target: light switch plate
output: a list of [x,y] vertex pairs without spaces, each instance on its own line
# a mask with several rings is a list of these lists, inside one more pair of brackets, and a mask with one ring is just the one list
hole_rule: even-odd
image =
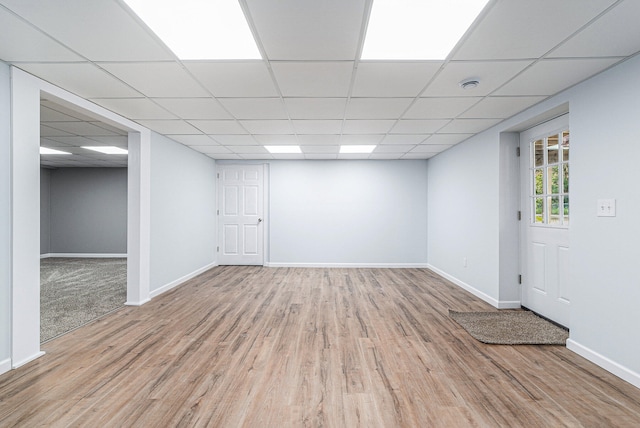
[[597,217],[616,217],[616,199],[597,199]]

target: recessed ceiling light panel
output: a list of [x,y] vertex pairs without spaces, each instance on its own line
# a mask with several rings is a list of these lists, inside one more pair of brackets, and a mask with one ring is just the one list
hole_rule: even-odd
[[262,59],[239,2],[235,0],[124,0],[127,4],[149,27],[180,59],[187,60],[224,59]]
[[86,149],[99,152],[105,154],[110,154],[117,155],[128,154],[128,150],[113,146],[82,146],[83,149]]
[[455,46],[489,1],[487,0],[374,0],[371,12],[361,59],[400,60],[444,60]]
[[300,146],[296,145],[269,145],[264,147],[271,153],[274,154],[297,154],[302,153]]
[[40,155],[70,155],[71,153],[58,150],[45,147],[40,147],[39,151]]
[[377,145],[341,145],[339,153],[344,154],[365,154],[372,153],[376,146]]

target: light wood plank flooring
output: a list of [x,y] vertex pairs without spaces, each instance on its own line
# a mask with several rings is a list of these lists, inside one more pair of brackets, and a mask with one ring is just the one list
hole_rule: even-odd
[[217,267],[140,307],[128,307],[44,345],[45,356],[19,369],[0,376],[0,426],[172,427],[177,426],[261,427],[479,427],[640,426],[640,391],[560,346],[489,346],[477,342],[448,317],[448,310],[493,310],[490,306],[425,269],[320,269],[244,267]]

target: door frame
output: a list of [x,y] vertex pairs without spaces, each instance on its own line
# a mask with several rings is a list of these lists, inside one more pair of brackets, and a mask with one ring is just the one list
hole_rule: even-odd
[[[216,161],[216,190],[217,194],[216,209],[218,213],[222,205],[221,201],[222,195],[220,191],[220,183],[218,177],[220,173],[220,169],[226,167],[240,167],[250,165],[261,165],[263,176],[263,223],[263,262],[262,266],[268,267],[270,259],[270,169],[270,162],[252,162]],[[220,217],[216,214],[216,237],[217,243],[216,247],[219,248],[221,242]],[[216,265],[220,265],[218,256],[219,252],[216,252]]]

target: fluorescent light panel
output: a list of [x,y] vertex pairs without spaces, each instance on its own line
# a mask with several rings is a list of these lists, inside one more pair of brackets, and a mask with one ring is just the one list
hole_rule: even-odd
[[264,146],[270,153],[275,154],[295,154],[302,153],[300,146],[296,145],[267,145],[269,146]]
[[70,155],[71,153],[58,150],[45,147],[40,147],[39,151],[40,155]]
[[83,149],[86,149],[106,154],[113,154],[115,155],[128,154],[128,150],[113,146],[82,146]]
[[368,26],[361,59],[406,60],[444,60],[487,4],[488,0],[374,0]]
[[262,59],[241,7],[237,0],[124,0],[129,6],[179,58],[184,60],[211,59]]
[[359,154],[366,153],[364,154],[372,153],[376,146],[377,145],[341,145],[339,153],[344,154]]

